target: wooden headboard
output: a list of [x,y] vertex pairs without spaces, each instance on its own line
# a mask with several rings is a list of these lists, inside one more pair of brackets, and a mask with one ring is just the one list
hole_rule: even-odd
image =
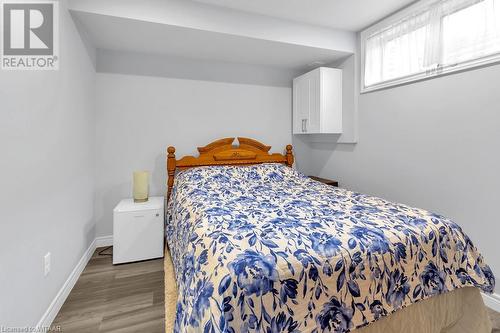
[[219,165],[249,165],[265,163],[283,163],[290,167],[294,164],[294,158],[291,145],[286,145],[286,154],[269,153],[271,147],[263,144],[253,139],[238,137],[238,146],[232,145],[236,138],[225,138],[217,140],[202,147],[198,147],[199,157],[187,156],[177,160],[175,154],[175,148],[171,145],[167,150],[167,171],[168,175],[167,190],[167,202],[173,187],[176,170],[182,170],[193,167]]

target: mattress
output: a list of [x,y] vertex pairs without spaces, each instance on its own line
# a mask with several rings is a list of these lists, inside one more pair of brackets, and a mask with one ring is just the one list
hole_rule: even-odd
[[174,332],[348,332],[371,324],[399,310],[421,301],[465,287],[475,287],[487,292],[493,291],[495,281],[491,270],[473,244],[457,224],[442,216],[423,210],[361,194],[331,187],[312,180],[296,171],[277,163],[245,167],[204,167],[187,170],[177,176],[167,212],[167,240],[173,259],[178,290]]

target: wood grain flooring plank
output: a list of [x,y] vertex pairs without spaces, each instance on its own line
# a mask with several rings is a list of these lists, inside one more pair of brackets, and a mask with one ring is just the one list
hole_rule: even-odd
[[164,323],[164,305],[156,305],[132,311],[125,312],[104,317],[101,323],[99,330],[101,332],[140,332],[163,333],[165,332]]
[[[165,332],[164,307],[164,282],[163,259],[159,259],[119,265],[112,265],[112,257],[97,253],[104,248],[97,248],[52,324],[60,327],[62,332],[88,333],[112,332],[116,333],[141,332]],[[104,253],[111,253],[111,249]]]

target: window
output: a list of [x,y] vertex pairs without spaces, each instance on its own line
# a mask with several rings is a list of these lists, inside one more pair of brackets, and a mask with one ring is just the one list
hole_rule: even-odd
[[362,69],[362,91],[365,92],[399,84],[414,81],[484,64],[500,61],[500,0],[446,0],[438,1],[422,0],[416,4],[394,15],[361,33]]

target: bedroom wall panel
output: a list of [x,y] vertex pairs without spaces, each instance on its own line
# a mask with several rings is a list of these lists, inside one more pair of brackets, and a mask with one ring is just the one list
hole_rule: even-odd
[[300,74],[300,70],[267,66],[225,62],[207,59],[203,60],[164,55],[159,55],[111,50],[97,49],[97,71],[103,73],[110,73],[184,79],[249,84],[254,85],[286,87],[291,87],[292,79],[296,76]]
[[[1,219],[0,224],[0,323],[3,328],[34,326],[39,322],[50,305],[95,237],[95,226],[93,214],[95,150],[94,144],[95,100],[95,69],[88,52],[93,52],[81,39],[67,10],[65,1],[60,1],[60,69],[56,71],[0,71],[0,149],[2,153],[0,160],[1,189],[0,194]],[[51,272],[44,277],[43,259],[47,252],[51,252]]]
[[499,152],[500,142],[500,66],[497,65],[376,92],[359,95],[359,144],[353,145],[312,144],[311,161],[307,166],[310,173],[337,180],[345,187],[430,210],[448,216],[460,224],[482,252],[498,278],[500,274],[500,259],[498,255],[498,239],[500,232],[498,220],[498,204],[500,200],[500,156]]
[[[221,137],[244,136],[257,139],[272,146],[272,151],[283,152],[286,145],[292,142],[291,127],[291,87],[281,87],[143,76],[97,73],[97,126],[96,130],[97,150],[97,188],[96,203],[97,235],[103,236],[112,234],[112,210],[121,198],[131,197],[132,171],[145,169],[152,173],[151,188],[151,195],[164,195],[166,178],[165,163],[167,146],[174,145],[177,149],[176,153],[178,157],[188,154],[196,154],[196,148]],[[297,165],[306,159],[300,160],[304,155],[298,157]],[[300,142],[296,148],[300,151]]]

